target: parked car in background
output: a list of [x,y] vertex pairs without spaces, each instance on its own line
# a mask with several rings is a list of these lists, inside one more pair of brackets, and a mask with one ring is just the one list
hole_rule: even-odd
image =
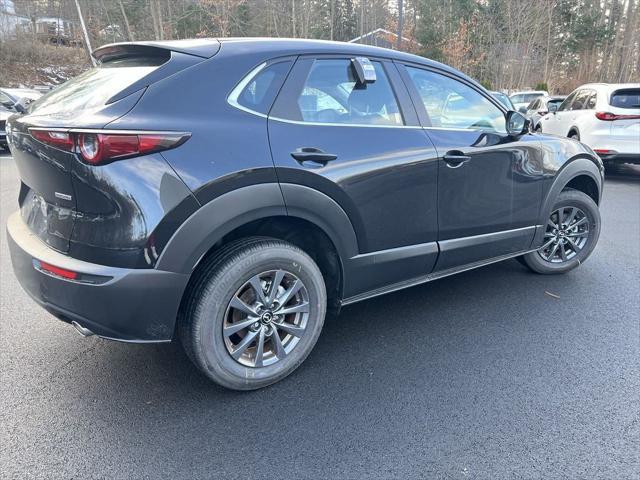
[[516,111],[523,113],[526,111],[526,107],[534,100],[540,97],[549,95],[547,91],[530,91],[516,92],[510,95],[510,99],[514,106]]
[[570,94],[556,109],[555,105],[549,105],[549,113],[539,121],[539,131],[569,137],[581,141],[591,147],[605,162],[640,163],[640,83],[610,84],[599,83],[583,85]]
[[539,130],[539,122],[542,117],[549,113],[549,105],[556,105],[557,108],[567,96],[542,96],[531,102],[524,113],[531,121],[533,131],[534,130]]
[[21,180],[18,211],[8,219],[7,229],[13,267],[22,286],[39,304],[83,333],[128,342],[166,342],[178,337],[192,361],[211,379],[229,388],[250,391],[273,383],[292,373],[310,353],[322,329],[326,311],[516,256],[535,273],[552,274],[566,273],[584,263],[596,246],[601,226],[599,211],[604,171],[601,160],[586,145],[557,137],[531,134],[526,117],[503,106],[478,83],[451,67],[403,52],[350,43],[277,39],[202,39],[186,41],[127,43],[102,46],[93,53],[100,65],[64,84],[34,104],[27,113],[9,118],[9,143]]
[[10,110],[0,106],[0,149],[7,149],[8,147],[6,135],[6,121],[9,117],[15,113],[15,111]]
[[516,110],[516,109],[508,95],[498,91],[491,91],[490,93],[497,99],[509,110]]
[[0,88],[0,94],[2,94],[2,103],[6,108],[5,102],[13,102],[14,106],[17,103],[25,107],[42,96],[44,94],[36,89],[18,88]]

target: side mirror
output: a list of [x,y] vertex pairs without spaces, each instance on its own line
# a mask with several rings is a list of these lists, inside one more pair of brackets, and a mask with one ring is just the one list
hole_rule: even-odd
[[554,103],[550,103],[548,106],[548,112],[551,113],[556,113],[558,109],[558,104]]
[[530,121],[521,113],[514,111],[509,111],[506,116],[506,129],[508,134],[512,136],[517,136],[522,135],[529,132],[530,128]]

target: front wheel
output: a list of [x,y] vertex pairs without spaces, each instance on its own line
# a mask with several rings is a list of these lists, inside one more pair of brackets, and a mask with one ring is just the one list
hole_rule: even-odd
[[560,193],[547,222],[542,246],[536,251],[520,257],[525,265],[536,273],[549,274],[565,273],[580,265],[590,256],[598,241],[601,226],[599,209],[596,203],[587,195],[580,191],[572,189],[565,189]]
[[294,371],[311,352],[320,334],[324,322],[327,298],[323,277],[317,265],[305,252],[293,245],[279,240],[263,238],[241,240],[224,248],[223,252],[212,258],[198,274],[181,319],[180,337],[189,357],[208,377],[224,387],[237,390],[253,390],[279,381]]

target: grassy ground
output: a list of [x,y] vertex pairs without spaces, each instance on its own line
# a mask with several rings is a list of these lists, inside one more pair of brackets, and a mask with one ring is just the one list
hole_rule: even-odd
[[30,37],[26,37],[15,40],[0,41],[0,86],[7,87],[17,87],[21,86],[30,87],[37,85],[57,85],[72,77],[77,75],[91,66],[88,56],[85,50],[79,47],[58,46],[43,43]]

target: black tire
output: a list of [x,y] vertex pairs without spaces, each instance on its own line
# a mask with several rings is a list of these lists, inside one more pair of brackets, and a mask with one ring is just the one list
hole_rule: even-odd
[[535,272],[541,274],[556,274],[565,273],[575,268],[586,261],[593,251],[597,243],[599,237],[601,226],[601,221],[598,207],[591,197],[580,191],[568,188],[562,191],[559,195],[552,209],[552,212],[564,207],[576,207],[582,211],[588,220],[589,233],[586,239],[586,243],[582,247],[573,257],[565,261],[558,263],[553,263],[544,259],[538,251],[533,252],[519,257],[519,260],[530,269]]
[[537,133],[542,133],[542,125],[539,123],[535,126],[534,131]]
[[576,131],[571,131],[568,136],[568,138],[573,139],[579,141],[580,141],[580,136],[578,132]]
[[[253,390],[273,384],[291,374],[306,358],[314,347],[322,329],[326,312],[327,297],[324,279],[316,263],[304,251],[289,243],[271,238],[249,238],[236,241],[226,246],[208,260],[198,272],[190,288],[181,316],[178,333],[187,354],[206,376],[222,386],[236,390]],[[232,357],[223,330],[232,298],[255,276],[268,271],[283,271],[302,282],[308,299],[308,310],[304,332],[284,358],[277,357],[276,362],[265,366],[247,366]]]

